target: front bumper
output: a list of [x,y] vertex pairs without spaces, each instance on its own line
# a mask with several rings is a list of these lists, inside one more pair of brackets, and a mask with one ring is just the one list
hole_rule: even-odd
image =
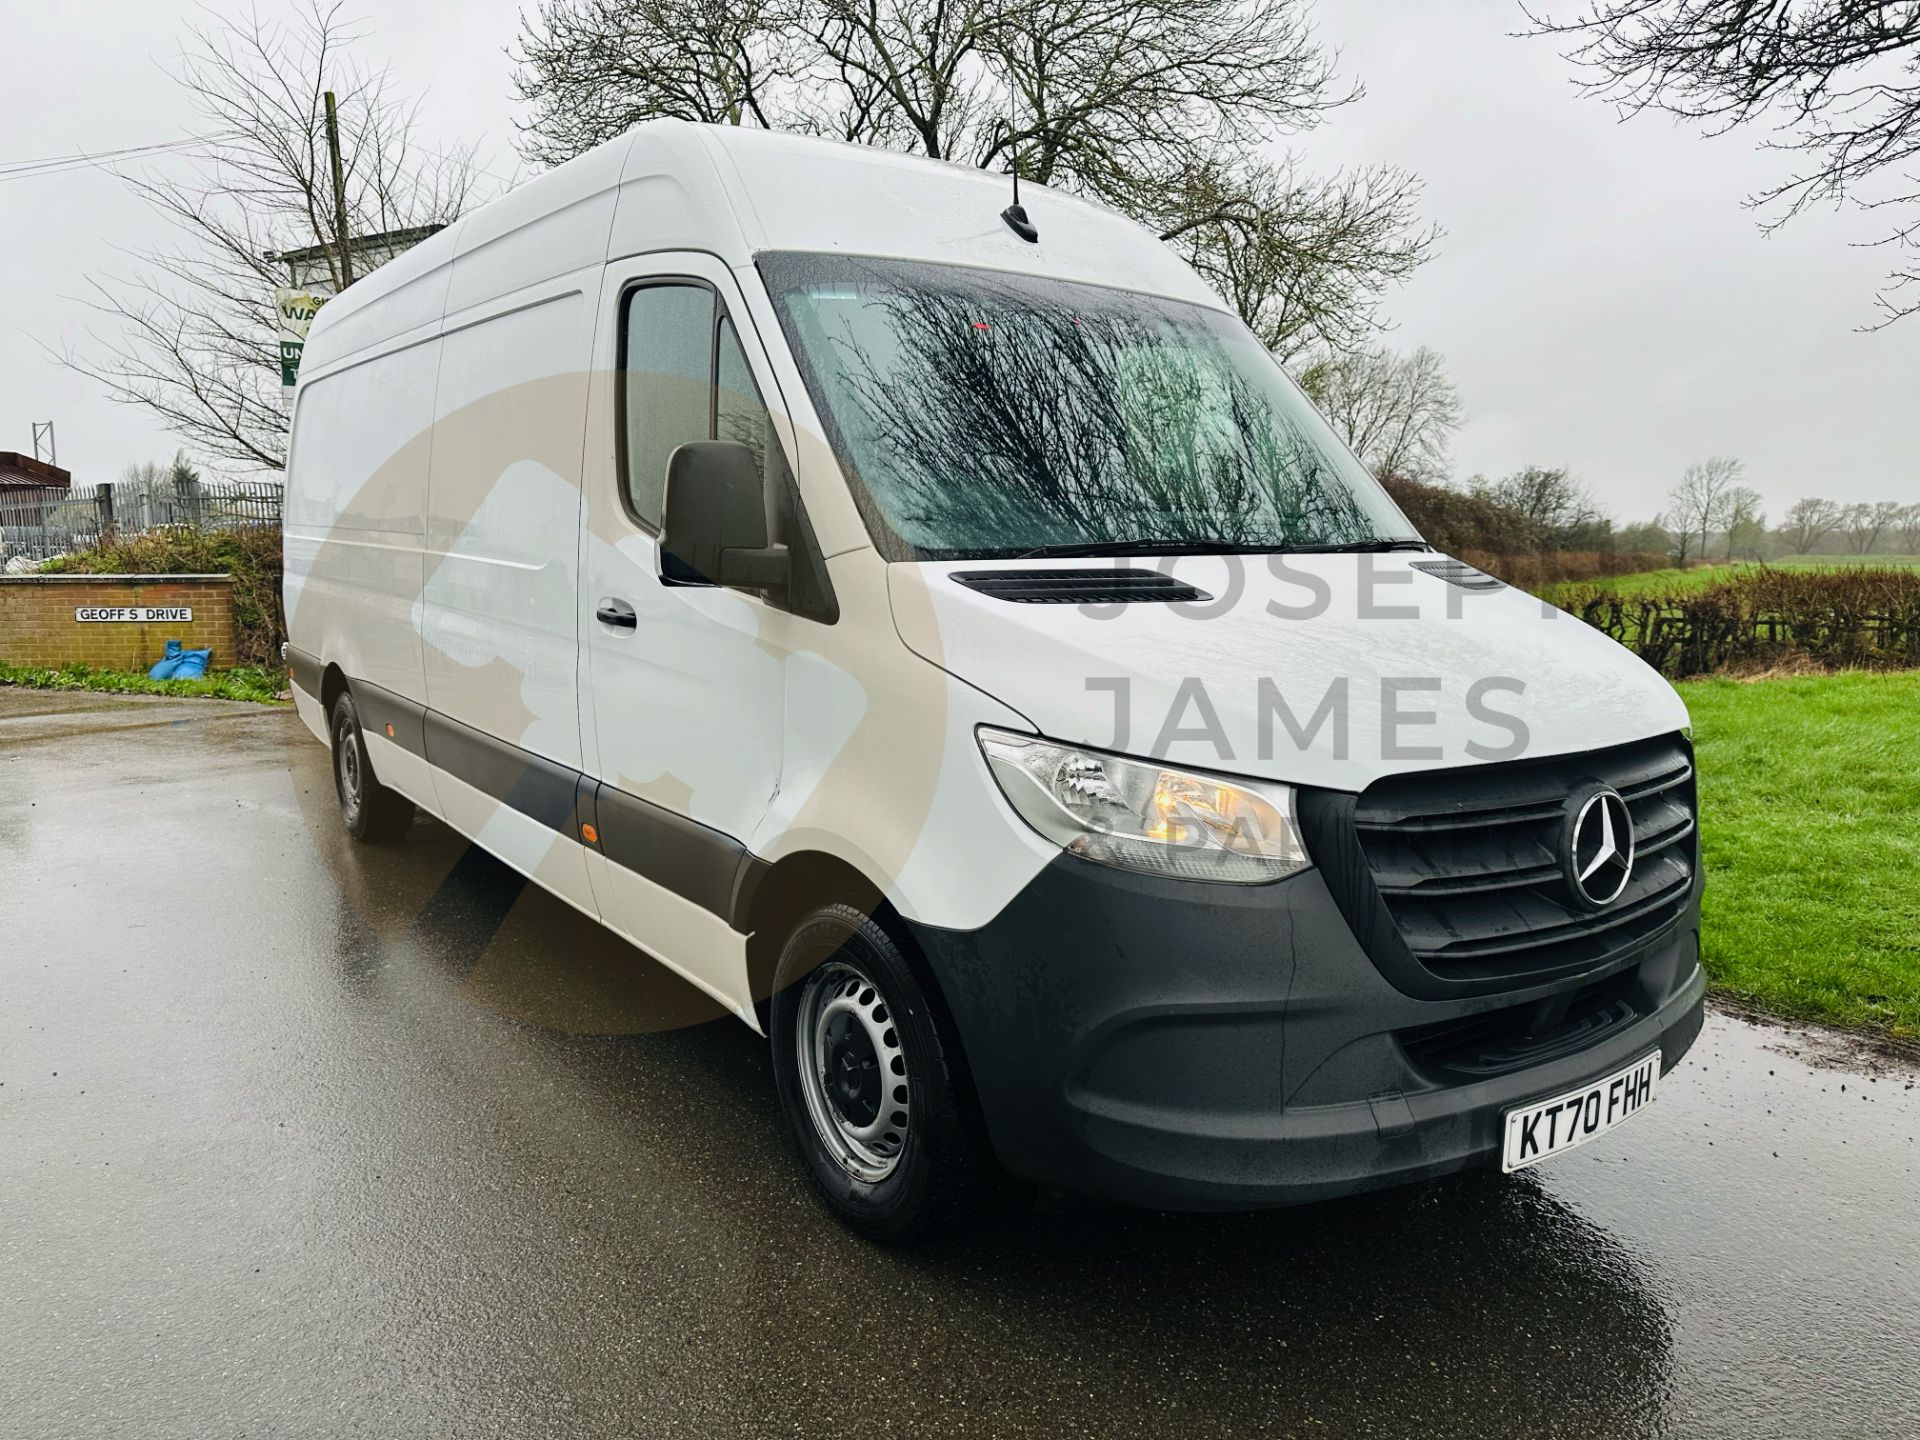
[[[1256,1208],[1323,1199],[1497,1162],[1504,1111],[1605,1075],[1659,1045],[1664,1073],[1686,1052],[1702,1026],[1704,979],[1698,963],[1698,891],[1678,919],[1633,953],[1598,972],[1492,996],[1446,1001],[1418,1000],[1392,987],[1357,943],[1316,868],[1270,885],[1240,887],[1158,879],[1111,870],[1061,854],[991,923],[973,932],[912,927],[954,1017],[999,1159],[1012,1173],[1037,1183],[1124,1202],[1179,1210]],[[1453,1069],[1416,1037],[1477,1017],[1489,1026],[1601,990],[1616,998],[1614,1016],[1587,1044],[1577,1035],[1537,1047],[1538,1061],[1491,1073]]]

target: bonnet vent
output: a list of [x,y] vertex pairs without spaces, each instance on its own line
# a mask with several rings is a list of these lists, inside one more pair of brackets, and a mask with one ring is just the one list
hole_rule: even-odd
[[957,581],[984,594],[1012,602],[1034,604],[1106,604],[1140,602],[1204,602],[1212,598],[1209,594],[1171,576],[1147,569],[1059,568],[1052,569],[976,571],[953,574]]
[[1466,563],[1451,559],[1412,562],[1411,567],[1465,589],[1482,591],[1504,588],[1504,582]]

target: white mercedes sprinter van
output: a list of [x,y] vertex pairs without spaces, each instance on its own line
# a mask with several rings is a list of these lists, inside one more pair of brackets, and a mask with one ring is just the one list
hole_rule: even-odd
[[286,610],[299,716],[332,749],[341,810],[355,837],[393,840],[423,810],[629,940],[771,1039],[785,1120],[828,1203],[866,1234],[906,1237],[971,1208],[1007,1178],[1161,1207],[1255,1207],[1319,1198],[1475,1166],[1523,1167],[1590,1139],[1640,1110],[1701,1026],[1695,786],[1684,706],[1656,673],[1596,631],[1429,548],[1220,298],[1149,233],[1098,206],[1032,187],[1014,214],[1006,177],[812,139],[654,122],[514,190],[355,284],[314,323],[296,399],[286,497]]

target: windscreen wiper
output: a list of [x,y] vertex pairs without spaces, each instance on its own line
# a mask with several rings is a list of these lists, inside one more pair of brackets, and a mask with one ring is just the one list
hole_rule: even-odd
[[1411,539],[1373,540],[1303,545],[1265,543],[1255,544],[1214,541],[1163,539],[1081,542],[1038,546],[1010,557],[1014,559],[1091,556],[1115,556],[1161,554],[1259,554],[1376,553],[1401,550],[1428,551],[1433,548],[1424,541]]
[[1426,542],[1420,540],[1401,539],[1397,540],[1377,540],[1274,547],[1278,553],[1293,554],[1341,553],[1382,553],[1392,551],[1429,551],[1433,548]]
[[1008,557],[1014,559],[1091,556],[1115,556],[1161,554],[1221,554],[1266,553],[1276,547],[1269,545],[1197,540],[1155,539],[1138,539],[1083,542],[1041,545]]

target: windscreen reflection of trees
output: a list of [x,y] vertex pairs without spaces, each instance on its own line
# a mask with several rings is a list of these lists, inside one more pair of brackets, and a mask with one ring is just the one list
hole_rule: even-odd
[[869,443],[850,457],[906,539],[926,550],[997,550],[1055,543],[1167,539],[1251,544],[1342,543],[1371,539],[1374,529],[1350,488],[1315,444],[1207,329],[1148,314],[1075,311],[1037,301],[1012,314],[993,311],[967,292],[869,291],[855,330],[882,323],[892,330],[890,347],[836,343],[843,381],[840,403],[861,409],[842,424]]

